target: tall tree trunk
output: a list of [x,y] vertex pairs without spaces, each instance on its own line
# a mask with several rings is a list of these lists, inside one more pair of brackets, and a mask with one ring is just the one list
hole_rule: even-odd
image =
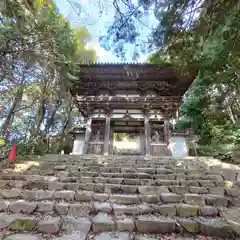
[[61,105],[61,101],[59,99],[54,105],[54,107],[49,118],[48,118],[45,128],[45,135],[48,135],[49,133],[50,127],[53,125],[55,116],[57,111]]
[[23,86],[20,86],[17,91],[16,94],[16,96],[12,105],[4,122],[1,129],[1,136],[5,139],[7,139],[9,135],[9,130],[13,121],[14,121],[15,113],[15,112],[17,108],[20,104],[22,99],[24,88]]
[[221,98],[223,103],[225,100],[226,104],[226,109],[228,113],[228,116],[232,123],[235,124],[236,122],[231,106],[230,99],[228,96],[229,96],[229,93],[230,95],[232,91],[231,89],[227,89],[227,91],[224,90],[224,86],[222,85],[218,87],[219,92],[221,93]]
[[60,149],[61,149],[68,143],[68,139],[67,135],[72,125],[72,119],[71,112],[72,114],[73,105],[74,104],[70,103],[68,109],[68,114],[62,129],[61,134],[60,145]]
[[36,118],[36,129],[34,129],[34,135],[36,136],[40,136],[42,135],[41,132],[40,128],[46,114],[46,99],[43,99],[40,103],[39,107],[38,108],[38,112]]

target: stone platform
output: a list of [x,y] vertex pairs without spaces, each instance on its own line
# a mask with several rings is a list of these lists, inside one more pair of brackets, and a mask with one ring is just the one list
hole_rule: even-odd
[[[173,234],[173,239],[186,235],[191,236],[185,239],[197,239],[191,237],[199,235],[220,237],[220,239],[237,239],[240,234],[240,170],[238,166],[222,163],[216,159],[204,158],[191,158],[179,159],[167,157],[119,156],[101,156],[83,155],[79,156],[59,155],[46,155],[31,162],[23,160],[10,168],[1,168],[0,177],[0,229],[21,232],[29,231],[48,235],[50,239],[93,239],[97,240],[114,239],[136,239],[140,240],[161,239],[171,239],[168,234]],[[59,235],[70,234],[67,238]]]

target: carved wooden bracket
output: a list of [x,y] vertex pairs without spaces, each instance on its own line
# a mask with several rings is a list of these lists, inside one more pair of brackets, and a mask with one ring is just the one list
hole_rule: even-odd
[[145,104],[142,109],[143,116],[144,115],[148,117],[150,116],[150,108],[148,104]]
[[114,81],[104,81],[104,82],[101,87],[103,87],[103,88],[108,90],[109,91],[109,95],[115,96],[116,95],[117,83]]
[[110,105],[111,104],[105,104],[104,109],[103,110],[106,116],[110,117],[111,116],[113,111]]
[[140,96],[144,96],[145,95],[148,88],[149,87],[147,83],[140,82],[139,85]]
[[122,119],[126,121],[132,119],[134,118],[132,117],[131,114],[130,115],[127,109],[126,112],[122,118]]

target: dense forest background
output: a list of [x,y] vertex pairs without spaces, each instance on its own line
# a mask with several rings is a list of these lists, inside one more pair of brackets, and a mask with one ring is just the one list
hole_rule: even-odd
[[[110,24],[105,35],[100,36],[99,40],[106,50],[111,50],[118,56],[124,59],[127,44],[134,45],[133,60],[137,60],[141,53],[152,53],[147,61],[163,66],[170,63],[174,66],[176,73],[184,77],[185,74],[192,74],[196,77],[191,87],[184,97],[184,102],[180,109],[180,116],[175,127],[180,130],[191,127],[198,138],[199,154],[214,154],[218,152],[238,152],[240,148],[240,58],[240,5],[238,1],[224,0],[219,1],[199,0],[138,0],[138,2],[129,0],[113,0],[112,4],[115,9],[114,21]],[[69,145],[69,137],[68,132],[81,117],[75,108],[69,92],[72,83],[76,80],[77,64],[86,61],[96,61],[96,51],[87,49],[86,45],[91,39],[87,29],[83,26],[73,29],[68,22],[58,10],[52,1],[40,0],[6,0],[5,4],[0,4],[0,60],[0,150],[4,155],[13,143],[17,142],[19,154],[30,153],[58,152]],[[139,31],[145,24],[147,18],[154,14],[156,21],[155,27],[151,31],[148,41],[142,40]]]
[[[47,151],[54,152],[58,152],[65,147],[72,138],[68,135],[69,131],[79,118],[79,114],[74,107],[69,90],[74,79],[74,72],[78,63],[83,61],[87,62],[96,60],[96,54],[94,50],[87,50],[85,46],[90,39],[90,35],[84,26],[78,28],[72,29],[69,23],[62,15],[51,1],[26,1],[8,0],[1,10],[0,41],[0,57],[1,61],[0,70],[0,127],[1,145],[2,155],[6,152],[13,143],[18,143],[18,151],[23,154],[33,152],[41,154]],[[55,136],[52,140],[51,136]]]

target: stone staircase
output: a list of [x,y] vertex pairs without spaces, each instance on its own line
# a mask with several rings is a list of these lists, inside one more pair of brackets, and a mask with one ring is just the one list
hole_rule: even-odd
[[[200,235],[221,237],[218,239],[238,239],[240,232],[240,168],[235,165],[225,164],[215,159],[205,158],[193,158],[179,159],[167,157],[119,156],[101,156],[83,155],[79,156],[61,155],[46,155],[31,162],[25,160],[16,162],[14,166],[1,168],[0,177],[0,231],[10,231],[40,233],[45,237],[40,239],[67,239],[72,240],[87,239],[106,240],[115,239],[123,240],[134,239],[141,240],[164,239],[201,239]],[[186,234],[190,238],[183,238]]]

